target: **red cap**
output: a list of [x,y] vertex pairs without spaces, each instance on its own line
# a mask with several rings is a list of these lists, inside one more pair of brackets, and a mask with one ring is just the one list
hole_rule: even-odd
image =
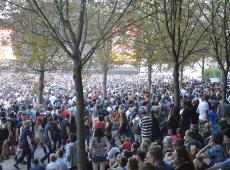
[[30,120],[28,119],[30,118],[26,115],[22,115],[21,117],[22,121]]

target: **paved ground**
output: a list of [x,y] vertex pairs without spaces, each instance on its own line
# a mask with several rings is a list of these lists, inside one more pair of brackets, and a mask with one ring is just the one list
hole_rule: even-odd
[[[13,165],[15,164],[15,161],[13,156],[11,156],[9,160],[6,160],[2,162],[4,163],[0,163],[2,166],[3,170],[16,170]],[[35,153],[35,158],[39,158],[39,159],[44,156],[44,153],[42,149],[40,148],[38,148]],[[19,166],[21,170],[26,170],[26,166],[21,164]]]

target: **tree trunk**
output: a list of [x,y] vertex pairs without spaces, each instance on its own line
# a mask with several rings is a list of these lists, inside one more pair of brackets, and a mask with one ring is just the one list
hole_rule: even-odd
[[43,94],[44,88],[44,77],[45,75],[44,66],[42,67],[41,65],[41,69],[39,73],[39,87],[38,96],[39,104],[43,104],[44,102]]
[[162,70],[162,63],[159,63],[159,71],[161,74]]
[[152,83],[152,66],[151,62],[148,62],[148,89],[149,95],[151,95]]
[[138,62],[137,65],[137,72],[140,73],[141,62]]
[[174,110],[175,108],[174,112],[175,114],[179,114],[180,108],[180,95],[179,80],[179,64],[176,62],[174,62],[173,75],[173,80],[174,96]]
[[222,70],[222,81],[223,85],[222,90],[222,100],[225,104],[226,102],[227,88],[227,81],[228,71]]
[[204,84],[205,80],[205,72],[204,74],[205,68],[205,57],[202,57],[202,69],[201,67],[202,70],[201,75],[202,73],[201,77],[202,75],[202,84]]
[[103,90],[104,100],[107,96],[107,77],[108,69],[106,68],[104,69],[103,70]]
[[180,72],[180,81],[182,84],[183,80],[183,75],[184,67],[185,66],[181,65]]
[[83,94],[82,75],[82,67],[80,66],[78,66],[78,62],[74,61],[73,80],[74,78],[75,86],[76,100],[77,108],[77,112],[75,116],[76,117],[77,129],[77,166],[79,170],[86,170],[86,153],[85,148],[84,129],[84,98]]

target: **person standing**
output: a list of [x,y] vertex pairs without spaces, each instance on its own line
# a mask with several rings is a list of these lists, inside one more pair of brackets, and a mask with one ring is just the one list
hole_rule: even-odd
[[198,105],[197,112],[199,115],[199,127],[202,133],[204,128],[205,123],[209,122],[208,121],[209,113],[209,105],[208,103],[209,97],[208,95],[204,95],[203,101]]
[[152,119],[151,117],[147,112],[145,108],[141,108],[140,110],[141,114],[141,118],[142,117],[139,123],[139,127],[141,128],[141,132],[142,142],[146,140],[149,141],[153,140],[152,139]]
[[77,139],[76,134],[72,133],[71,135],[70,133],[70,143],[66,145],[66,157],[67,165],[69,169],[70,170],[76,170],[77,168]]
[[55,149],[53,137],[53,119],[52,117],[48,117],[48,123],[45,125],[44,136],[45,134],[44,138],[44,142],[46,146],[47,149],[48,147],[48,152],[46,149],[46,154],[41,160],[42,164],[48,157],[48,163],[49,161],[49,155],[52,153],[54,153]]
[[22,134],[21,132],[19,143],[21,147],[22,151],[22,152],[21,156],[17,159],[16,164],[14,164],[14,167],[18,169],[21,169],[18,167],[19,163],[20,163],[25,159],[23,158],[27,157],[27,170],[30,170],[31,166],[32,150],[33,146],[32,145],[32,133],[30,129],[31,125],[31,121],[29,120],[28,120],[24,122],[23,125]]
[[91,138],[90,143],[89,150],[92,156],[93,168],[93,170],[105,170],[106,153],[108,152],[109,147],[109,143],[107,139],[104,134],[103,129],[99,128],[96,128],[94,134],[95,135]]
[[229,120],[230,118],[230,105],[228,101],[225,103],[223,103],[219,104],[218,111],[217,109],[218,116],[220,120]]
[[65,145],[67,141],[70,136],[70,119],[69,121],[70,115],[68,114],[66,114],[65,117],[61,122],[61,135],[62,140],[61,142],[63,147]]
[[11,137],[9,136],[12,136],[12,132],[10,122],[7,121],[6,117],[2,117],[0,123],[0,151],[1,155],[0,160],[2,161],[6,159],[10,159],[9,158],[10,151],[9,144]]

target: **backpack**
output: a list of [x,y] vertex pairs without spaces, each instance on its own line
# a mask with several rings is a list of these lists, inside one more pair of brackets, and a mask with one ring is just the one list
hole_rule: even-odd
[[135,135],[136,134],[141,134],[141,129],[139,125],[139,121],[134,121],[132,125],[132,129]]

